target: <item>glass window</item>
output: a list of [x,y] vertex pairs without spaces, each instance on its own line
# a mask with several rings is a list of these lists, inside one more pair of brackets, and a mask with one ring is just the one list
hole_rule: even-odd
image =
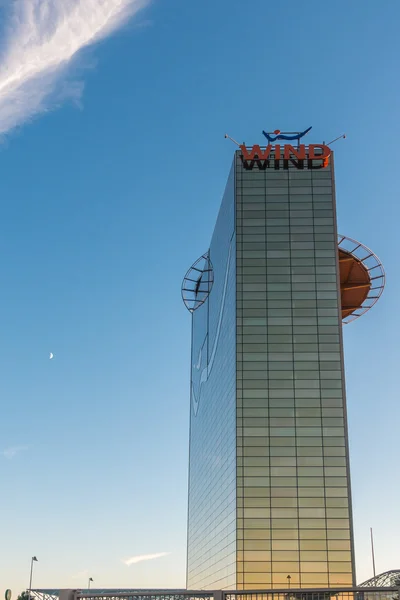
[[[278,582],[287,584],[287,573],[296,574],[299,568],[299,563],[292,561],[290,562],[286,561],[284,562],[273,562],[273,579],[274,583],[278,583]],[[282,575],[278,576],[280,572]],[[291,583],[293,585],[292,580]]]
[[298,512],[296,508],[272,508],[271,510],[271,514],[272,518],[297,518],[298,516]]
[[271,487],[275,487],[284,486],[293,487],[296,485],[297,481],[296,482],[296,477],[275,477],[271,476]]
[[330,529],[342,529],[348,527],[349,527],[349,523],[348,519],[329,519],[328,517],[327,522],[327,528]]
[[351,573],[352,571],[352,565],[350,561],[348,562],[330,562],[329,567],[330,573],[336,573],[334,572],[341,573]]
[[325,551],[327,546],[327,541],[325,540],[300,540],[300,551],[316,551],[320,550]]
[[243,515],[244,519],[251,518],[269,518],[270,514],[270,509],[265,507],[261,507],[263,508],[245,508],[243,511]]
[[300,555],[300,558],[301,562],[306,561],[325,561],[325,563],[328,559],[328,553],[326,552],[326,548],[323,550],[303,550]]
[[352,574],[350,573],[346,574],[342,573],[334,573],[330,572],[329,577],[330,585],[333,586],[333,585],[340,586],[349,586],[353,585],[353,581]]
[[246,573],[244,577],[243,578],[243,583],[245,588],[247,589],[248,588],[250,584],[256,584],[257,588],[261,587],[265,584],[267,586],[268,586],[271,580],[266,574],[262,573]]
[[350,551],[351,549],[350,544],[350,540],[328,540],[327,545],[328,543],[328,550],[331,551],[337,550],[346,551]]
[[341,497],[335,498],[337,497],[332,497],[330,498],[326,498],[326,506],[332,508],[347,508],[348,506],[348,501],[347,497]]
[[302,518],[325,518],[325,508],[318,508],[315,507],[311,508],[300,508],[299,511],[299,517]]
[[272,543],[274,543],[274,540],[297,540],[299,537],[299,533],[297,529],[278,529],[276,528],[271,531],[272,537]]
[[246,529],[269,529],[270,527],[270,519],[243,519],[243,528]]
[[297,519],[291,519],[287,518],[289,519],[272,519],[271,522],[272,530],[277,529],[292,529],[297,528]]
[[297,498],[285,497],[283,498],[272,498],[271,501],[271,506],[274,507],[281,507],[296,508],[297,506],[297,502],[298,502]]
[[320,528],[322,529],[316,529],[312,528],[314,529],[304,529],[300,530],[299,534],[300,540],[325,540],[327,536],[327,534],[326,529]]
[[297,491],[295,487],[291,487],[277,487],[271,488],[270,492],[271,494],[271,502],[273,498],[295,497],[297,496]]
[[350,538],[350,532],[348,528],[346,529],[331,529],[327,531],[327,536],[329,540],[349,540]]
[[291,550],[298,550],[299,546],[299,544],[298,540],[273,540],[272,543],[272,550],[286,550],[284,551]]
[[269,507],[271,502],[269,497],[257,497],[253,498],[249,497],[244,497],[246,498],[237,498],[238,505],[239,507],[239,501],[241,501],[243,505],[244,508],[259,507],[264,507],[268,508]]
[[325,506],[325,500],[323,497],[317,498],[310,498],[306,497],[308,498],[299,498],[298,500],[300,509],[301,508],[308,508],[315,507],[320,508]]
[[280,468],[283,467],[295,467],[296,465],[296,460],[295,456],[283,456],[285,457],[278,456],[280,457],[271,456],[270,460],[271,466]]
[[346,487],[342,486],[344,487],[326,487],[325,490],[325,494],[327,498],[330,497],[342,497],[347,498],[348,496],[348,490],[346,485]]
[[281,551],[273,551],[272,554],[272,558],[274,570],[275,570],[275,563],[279,561],[298,561],[299,559],[299,551],[293,550],[285,550]]
[[244,551],[249,550],[263,550],[261,551],[270,550],[271,548],[271,541],[266,539],[264,540],[244,540],[243,544],[244,550]]
[[306,573],[302,574],[302,585],[304,586],[323,587],[328,585],[328,576],[323,573],[313,573],[309,572],[311,573]]
[[299,528],[302,529],[325,529],[326,525],[325,524],[325,519],[321,518],[314,518],[312,519],[299,519]]
[[251,551],[244,551],[243,556],[244,561],[270,561],[271,559],[271,552],[269,551],[257,550],[253,550]]

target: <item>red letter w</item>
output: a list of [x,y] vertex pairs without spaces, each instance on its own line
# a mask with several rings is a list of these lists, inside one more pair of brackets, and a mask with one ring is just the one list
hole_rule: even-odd
[[240,146],[243,156],[244,161],[259,159],[260,160],[268,160],[272,147],[271,145],[268,145],[264,151],[262,151],[259,145],[254,145],[249,152],[244,144]]

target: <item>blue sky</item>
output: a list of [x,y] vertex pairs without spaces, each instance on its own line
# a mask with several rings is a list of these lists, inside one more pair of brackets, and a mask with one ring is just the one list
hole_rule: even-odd
[[[374,526],[377,572],[400,567],[398,540],[400,535],[399,496],[398,392],[399,338],[398,224],[400,217],[397,176],[399,19],[400,5],[389,0],[272,3],[256,0],[248,4],[234,0],[191,2],[153,0],[124,27],[78,55],[56,85],[45,111],[29,123],[22,115],[18,128],[4,132],[0,152],[1,175],[0,264],[1,290],[0,396],[1,408],[0,584],[17,592],[28,586],[30,557],[36,555],[34,587],[84,587],[92,575],[95,587],[185,587],[185,575],[189,394],[190,317],[180,299],[180,283],[187,268],[207,249],[234,149],[223,133],[250,144],[262,142],[261,129],[299,130],[313,125],[310,142],[328,141],[346,131],[347,139],[335,145],[339,228],[341,233],[360,240],[379,254],[387,272],[387,289],[377,306],[366,316],[345,328],[345,345],[358,582],[372,575],[368,527]],[[121,559],[164,552],[169,555],[127,566]],[[72,93],[74,101],[61,102],[59,98]]]

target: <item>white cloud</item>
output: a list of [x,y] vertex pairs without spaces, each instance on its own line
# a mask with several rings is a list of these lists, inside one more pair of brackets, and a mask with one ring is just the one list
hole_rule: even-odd
[[0,32],[1,45],[0,50],[0,135],[56,105],[65,98],[71,98],[78,103],[83,87],[75,82],[66,82],[68,66],[80,50],[106,36],[120,26],[147,4],[148,0],[10,0],[8,7],[3,8],[0,21],[5,24]]
[[170,554],[169,552],[160,552],[162,553],[158,553],[143,555],[139,555],[131,557],[126,559],[122,559],[123,563],[128,566],[144,561],[152,560],[166,556]]
[[11,460],[13,458],[19,453],[23,451],[28,449],[28,447],[26,446],[11,446],[1,451],[1,455],[2,455],[6,458]]

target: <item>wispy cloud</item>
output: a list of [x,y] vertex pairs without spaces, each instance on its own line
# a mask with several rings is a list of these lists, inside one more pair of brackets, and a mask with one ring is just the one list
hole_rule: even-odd
[[123,563],[128,566],[144,561],[152,560],[166,556],[170,554],[169,552],[160,552],[162,553],[158,553],[143,555],[139,555],[131,557],[126,559],[122,559]]
[[11,446],[1,451],[1,455],[10,460],[15,457],[19,453],[28,449],[28,446]]
[[122,25],[148,3],[148,0],[10,0],[8,6],[2,7],[1,20],[4,24],[0,33],[1,44],[0,49],[0,135],[4,133],[52,107],[67,97],[79,100],[83,87],[80,83],[67,81],[67,68],[81,49],[103,38]]

